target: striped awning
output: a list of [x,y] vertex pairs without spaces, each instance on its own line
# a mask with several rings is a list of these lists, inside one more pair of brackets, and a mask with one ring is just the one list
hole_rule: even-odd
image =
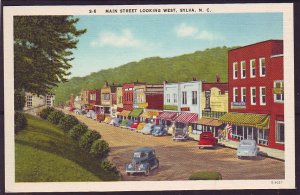
[[176,122],[185,123],[183,124],[188,124],[198,120],[198,114],[194,113],[186,113],[184,112],[182,113],[177,117],[175,119]]
[[230,123],[243,126],[250,126],[255,127],[261,129],[269,129],[269,125],[270,119],[269,115],[263,114],[259,114],[241,113],[227,113],[218,119],[222,122]]
[[174,120],[177,115],[177,112],[163,112],[157,116],[158,119],[169,120]]
[[123,112],[118,113],[119,116],[128,117],[131,111],[125,110],[121,111]]
[[209,123],[208,125],[210,126],[214,126],[217,127],[222,125],[222,122],[217,119],[212,119]]

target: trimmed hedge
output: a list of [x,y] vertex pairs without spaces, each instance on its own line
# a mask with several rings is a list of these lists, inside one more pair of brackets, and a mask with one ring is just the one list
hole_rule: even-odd
[[115,174],[116,175],[120,174],[119,173],[118,169],[109,161],[107,160],[105,160],[101,162],[101,166],[104,170]]
[[93,157],[101,160],[107,157],[110,150],[109,145],[105,140],[101,140],[99,139],[94,141],[91,147],[90,153]]
[[74,140],[77,141],[79,141],[80,137],[86,132],[87,132],[88,128],[85,124],[80,123],[80,124],[75,125],[69,132],[70,137]]
[[79,124],[79,123],[78,119],[74,116],[70,115],[65,115],[64,117],[60,119],[59,123],[59,127],[60,127],[66,132],[67,132],[75,126],[75,125]]
[[15,117],[15,125],[14,123],[15,133],[16,133],[26,128],[27,124],[27,120],[24,114],[20,112],[15,112],[14,119]]
[[222,176],[221,173],[214,171],[204,171],[202,172],[196,172],[192,174],[189,178],[189,180],[222,180]]
[[43,119],[47,119],[51,112],[55,111],[56,110],[52,107],[46,107],[48,108],[44,108],[39,114],[39,116]]
[[64,117],[65,115],[62,111],[58,111],[56,110],[52,112],[51,112],[47,118],[47,120],[48,120],[52,123],[56,125],[59,124],[60,119]]
[[101,136],[97,131],[93,130],[88,130],[88,131],[84,133],[81,137],[79,141],[79,145],[82,150],[88,152],[89,152],[94,141],[101,138]]

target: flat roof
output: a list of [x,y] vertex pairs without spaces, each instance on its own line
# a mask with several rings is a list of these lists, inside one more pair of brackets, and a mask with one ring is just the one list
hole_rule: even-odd
[[268,39],[270,40],[260,41],[262,42],[257,42],[252,44],[246,45],[239,47],[228,50],[230,51],[242,48],[254,45],[259,44],[266,42],[277,41],[282,41],[284,40],[276,39]]

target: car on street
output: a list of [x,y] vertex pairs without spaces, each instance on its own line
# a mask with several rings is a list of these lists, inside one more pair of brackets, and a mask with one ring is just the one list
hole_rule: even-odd
[[141,131],[142,134],[152,134],[153,127],[154,125],[150,123],[149,123],[145,124],[145,125]]
[[81,115],[85,115],[87,112],[85,110],[81,109],[75,109],[73,112],[76,114]]
[[93,119],[96,119],[96,112],[94,110],[90,110],[86,113],[86,117]]
[[133,122],[130,127],[131,130],[136,130],[139,124],[139,121],[133,121]]
[[130,129],[133,122],[132,120],[128,120],[127,124],[126,124],[125,128]]
[[131,162],[125,165],[125,167],[127,175],[130,175],[136,173],[142,173],[147,176],[151,173],[149,172],[154,169],[159,167],[159,161],[157,157],[154,149],[149,147],[143,147],[137,149],[133,152],[133,156]]
[[119,126],[122,128],[126,128],[126,126],[128,122],[128,121],[129,120],[125,119],[123,120],[122,120]]
[[184,128],[176,128],[175,133],[173,136],[173,141],[184,141],[188,139],[188,131]]
[[122,122],[121,118],[113,118],[110,123],[110,125],[116,126],[120,126],[121,120]]
[[140,122],[137,127],[136,129],[137,130],[135,131],[140,133],[142,129],[143,129],[146,124],[145,122]]
[[164,125],[155,125],[151,128],[153,129],[152,131],[152,135],[155,136],[160,136],[167,135],[168,132],[167,131]]
[[238,146],[237,151],[237,156],[239,159],[243,157],[257,157],[259,149],[257,145],[255,140],[245,139],[246,140],[241,140]]
[[202,132],[200,135],[199,144],[198,142],[199,149],[202,148],[208,147],[212,148],[216,148],[218,143],[218,139],[213,136],[215,135],[211,132]]

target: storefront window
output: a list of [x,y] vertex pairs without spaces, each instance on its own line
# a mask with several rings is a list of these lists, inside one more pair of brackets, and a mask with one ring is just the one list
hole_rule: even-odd
[[259,129],[258,139],[258,143],[264,145],[268,145],[268,137],[269,131],[265,129]]
[[28,107],[32,107],[32,96],[27,96],[26,101],[26,106]]

